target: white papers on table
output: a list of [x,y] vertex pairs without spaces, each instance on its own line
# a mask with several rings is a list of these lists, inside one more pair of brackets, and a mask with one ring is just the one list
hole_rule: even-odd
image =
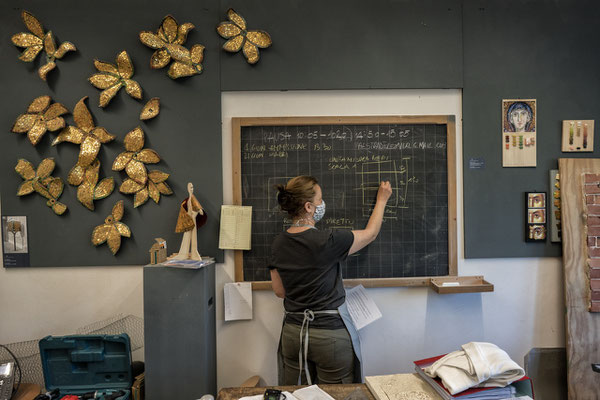
[[302,400],[333,400],[335,399],[316,385],[312,385],[307,387],[299,389],[293,392],[293,394],[297,399]]
[[226,283],[224,287],[224,297],[225,321],[240,320],[245,320],[252,319],[252,293],[251,282],[238,282],[234,283]]
[[368,296],[363,285],[359,285],[346,291],[346,299],[347,307],[353,322],[357,330],[359,330],[382,317],[381,313],[374,301]]
[[221,210],[220,232],[219,239],[219,249],[251,250],[251,228],[252,206],[222,205]]

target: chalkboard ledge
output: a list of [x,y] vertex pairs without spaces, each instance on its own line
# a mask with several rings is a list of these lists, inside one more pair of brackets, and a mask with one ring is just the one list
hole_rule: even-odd
[[438,277],[430,279],[430,287],[439,294],[461,293],[492,292],[494,289],[494,285],[486,281],[483,276],[450,276],[446,277]]

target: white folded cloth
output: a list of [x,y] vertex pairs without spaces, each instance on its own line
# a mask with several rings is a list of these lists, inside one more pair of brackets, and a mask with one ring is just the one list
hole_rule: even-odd
[[503,387],[525,376],[524,370],[509,357],[507,353],[492,343],[480,342],[471,342],[461,346],[463,350],[454,351],[441,358],[430,366],[425,368],[424,372],[431,377],[439,376],[444,385],[452,395],[473,387]]

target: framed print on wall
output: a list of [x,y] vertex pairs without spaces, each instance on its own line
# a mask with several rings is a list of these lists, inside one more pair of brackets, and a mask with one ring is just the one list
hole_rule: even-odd
[[536,99],[506,99],[502,101],[502,127],[503,167],[536,167],[536,145],[537,137],[536,132],[537,118]]

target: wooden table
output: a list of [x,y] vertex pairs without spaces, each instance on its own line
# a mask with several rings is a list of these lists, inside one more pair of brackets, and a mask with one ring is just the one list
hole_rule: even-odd
[[[375,400],[374,396],[370,392],[366,385],[361,383],[362,384],[318,384],[319,387],[337,400],[343,400],[357,389],[359,391],[352,396],[358,399]],[[306,386],[270,386],[268,387],[242,387],[224,388],[219,391],[217,396],[217,400],[236,400],[242,397],[263,394],[267,388],[271,388],[291,392]]]

